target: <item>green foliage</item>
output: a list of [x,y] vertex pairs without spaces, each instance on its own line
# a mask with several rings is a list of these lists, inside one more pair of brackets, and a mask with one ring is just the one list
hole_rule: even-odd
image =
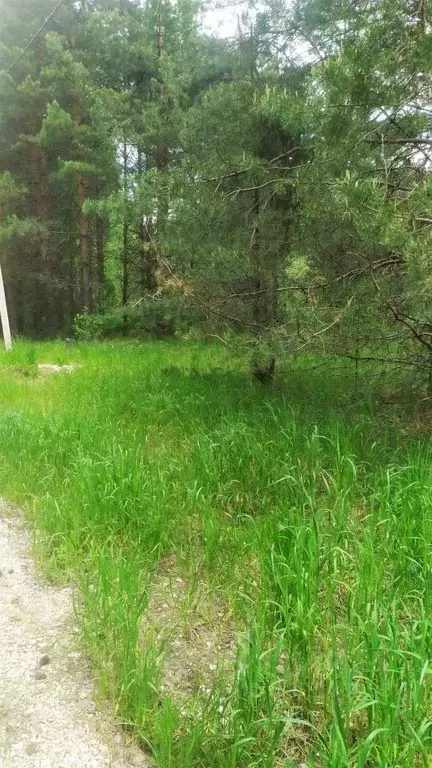
[[194,304],[185,296],[181,301],[178,296],[174,295],[170,297],[161,297],[143,300],[135,307],[127,307],[100,314],[80,314],[75,317],[73,324],[73,331],[76,338],[85,340],[114,339],[123,336],[142,339],[157,338],[183,337],[192,334],[199,336],[215,330],[215,323],[203,314],[202,310]]
[[[159,768],[268,768],[304,764],[316,768],[426,767],[431,750],[430,709],[431,601],[430,448],[421,435],[413,441],[401,415],[395,429],[366,395],[374,382],[432,386],[430,110],[431,20],[427,1],[269,0],[240,20],[235,40],[204,34],[196,22],[204,7],[193,0],[99,0],[62,4],[31,46],[25,45],[53,9],[49,0],[3,1],[0,49],[0,245],[12,325],[17,332],[40,338],[74,332],[78,346],[18,344],[10,356],[0,356],[0,481],[16,501],[31,500],[40,545],[54,573],[81,578],[83,635],[103,689],[116,703],[119,714],[151,748]],[[179,701],[162,687],[170,640],[144,632],[159,567],[172,554],[193,602],[204,588],[215,605],[221,599],[220,623],[234,652],[213,678]],[[56,378],[35,388],[36,362],[70,362],[80,364],[73,377]],[[230,359],[219,347],[175,344],[167,340],[218,334],[229,340]],[[280,381],[266,390],[246,374],[250,366],[271,368],[276,357]],[[164,344],[140,346],[133,339],[165,339]],[[192,625],[192,607],[186,602],[185,615]]]
[[[8,498],[25,505],[36,532],[36,544],[53,577],[79,579],[82,638],[92,659],[101,688],[115,703],[119,714],[150,749],[158,767],[223,768],[308,764],[322,768],[426,765],[431,746],[430,685],[432,525],[428,511],[431,502],[430,443],[428,431],[413,431],[414,410],[387,412],[375,403],[376,391],[367,392],[368,378],[362,378],[357,400],[352,397],[353,376],[340,364],[314,370],[317,360],[306,359],[283,376],[283,384],[267,390],[247,377],[248,359],[228,360],[222,346],[172,343],[126,343],[17,345],[11,353],[0,353],[0,484]],[[185,656],[172,657],[172,638],[183,641],[198,670],[205,652],[200,635],[212,642],[215,632],[220,640],[211,646],[212,677],[203,685],[166,688],[171,672],[186,664]],[[21,365],[55,361],[79,364],[73,375],[47,378],[37,386],[19,371]],[[180,617],[165,633],[152,628],[155,607],[169,599],[169,581],[178,586],[174,605],[183,605]],[[163,622],[171,620],[170,609],[163,613]]]
[[91,315],[85,314],[78,314],[75,318],[73,324],[73,330],[77,339],[90,340],[95,340],[99,339],[103,336],[107,323],[108,325],[106,316]]
[[[87,336],[185,333],[195,321],[200,331],[205,313],[228,329],[241,330],[282,357],[293,356],[300,347],[358,357],[358,336],[369,337],[377,356],[393,356],[426,375],[430,350],[430,317],[427,305],[430,283],[429,110],[430,32],[426,10],[403,1],[381,0],[360,10],[331,0],[309,0],[289,6],[268,0],[252,24],[244,17],[234,43],[202,33],[197,24],[198,3],[114,2],[108,0],[67,7],[42,32],[38,52],[31,46],[5,80],[0,97],[3,219],[1,226],[13,323],[18,330],[40,334],[69,331],[76,314],[108,312],[106,319],[85,320]],[[20,7],[7,7],[3,31],[5,67],[20,41],[20,25],[29,10],[27,0]],[[203,312],[185,308],[183,284],[191,287]],[[370,307],[362,315],[349,324],[351,306]],[[166,282],[173,281],[179,288],[161,303]],[[336,317],[344,314],[344,340]],[[46,7],[41,0],[31,18]]]
[[57,147],[60,151],[62,143],[74,141],[75,133],[75,129],[74,122],[70,114],[61,108],[59,104],[55,101],[47,105],[47,113],[44,118],[41,130],[39,133],[39,140],[42,145],[49,147]]

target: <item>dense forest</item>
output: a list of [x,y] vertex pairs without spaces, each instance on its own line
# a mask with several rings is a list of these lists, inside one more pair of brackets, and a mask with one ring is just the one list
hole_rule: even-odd
[[[12,326],[16,333],[36,338],[70,335],[98,337],[114,335],[161,336],[241,332],[254,351],[257,374],[272,375],[274,357],[310,352],[356,361],[381,361],[399,366],[432,388],[432,318],[430,308],[432,281],[431,79],[432,57],[431,11],[428,0],[273,0],[240,5],[236,32],[228,39],[208,32],[202,22],[208,9],[197,0],[62,0],[1,0],[0,67],[0,233],[1,255]],[[271,362],[260,368],[262,356]]]

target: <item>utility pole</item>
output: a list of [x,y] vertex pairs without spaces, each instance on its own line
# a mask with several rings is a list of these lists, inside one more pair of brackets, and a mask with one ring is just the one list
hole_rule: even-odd
[[12,350],[12,341],[8,314],[4,286],[3,277],[0,263],[0,316],[3,334],[4,341],[6,350]]

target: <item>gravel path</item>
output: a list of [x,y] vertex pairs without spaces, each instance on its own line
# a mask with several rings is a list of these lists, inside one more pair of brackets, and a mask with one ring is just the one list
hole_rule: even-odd
[[77,648],[77,631],[70,588],[56,588],[46,584],[37,573],[31,559],[29,534],[19,516],[11,515],[0,501],[0,768],[131,768],[148,766],[145,756],[136,746],[127,743],[126,738],[108,715],[97,708],[93,701],[93,686],[88,663]]

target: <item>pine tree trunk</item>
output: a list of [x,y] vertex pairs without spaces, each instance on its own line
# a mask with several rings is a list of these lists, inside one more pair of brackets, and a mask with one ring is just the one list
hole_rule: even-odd
[[428,369],[427,390],[427,395],[430,399],[432,396],[432,347],[429,348]]
[[261,242],[259,221],[260,211],[260,194],[258,188],[253,191],[253,212],[255,221],[254,224],[252,248],[252,252],[254,276],[254,289],[253,318],[257,326],[261,326],[265,320],[266,308],[268,297],[265,291],[265,285],[261,262]]
[[79,302],[79,278],[77,278],[76,259],[75,250],[70,246],[72,245],[69,241],[68,245],[66,265],[65,264],[67,280],[67,299],[64,312],[64,324],[68,333],[72,331],[74,317],[80,309]]
[[102,216],[97,216],[96,220],[95,235],[96,264],[97,274],[97,284],[98,306],[98,310],[103,309],[104,302],[106,291],[105,257],[105,246],[106,222]]
[[93,281],[92,266],[91,243],[88,217],[84,210],[84,206],[86,199],[86,186],[84,176],[80,173],[78,176],[78,197],[80,210],[79,217],[80,243],[83,294],[82,295],[84,310],[89,313],[93,313]]
[[274,323],[278,314],[278,277],[276,265],[272,262],[266,264],[266,259],[262,251],[260,224],[261,202],[259,189],[255,189],[253,193],[253,211],[255,219],[253,234],[252,253],[254,276],[254,289],[255,293],[253,307],[253,318],[257,325],[267,327]]
[[[254,221],[254,226],[251,245],[253,263],[255,292],[253,308],[253,318],[257,326],[257,334],[261,335],[264,329],[271,325],[277,315],[277,272],[272,265],[267,263],[267,258],[263,252],[261,233],[261,223],[260,219],[262,211],[260,192],[260,188],[254,188],[253,193],[253,201],[252,210]],[[257,54],[257,48],[254,33],[254,28],[251,24],[249,43],[250,67],[250,79],[252,84],[256,85],[258,77]],[[274,360],[271,364],[270,377],[274,373]],[[263,209],[267,206],[265,202]]]
[[[255,189],[253,193],[253,211],[255,220],[253,233],[252,252],[254,275],[254,287],[255,293],[253,307],[253,318],[257,326],[256,331],[257,340],[263,336],[264,331],[275,318],[277,297],[276,284],[276,276],[267,266],[263,257],[260,227],[261,202],[259,189]],[[263,351],[258,344],[252,359],[252,374],[263,384],[268,384],[273,379],[276,363],[275,357]]]
[[[151,217],[140,216],[138,236],[139,240],[139,249],[140,281],[141,295],[143,296],[149,293],[154,293],[157,288],[156,269],[157,271],[157,260],[152,240],[152,232],[153,222]],[[140,181],[144,172],[143,153],[138,146],[138,162],[137,164],[139,177]]]
[[424,35],[426,31],[427,21],[427,10],[426,8],[427,0],[420,0],[419,9],[419,22],[420,28],[423,34]]
[[[124,204],[123,233],[123,246],[122,265],[123,269],[122,278],[122,306],[126,307],[129,297],[129,234],[128,211],[128,149],[127,142],[123,141],[123,200]],[[124,330],[126,330],[127,316],[125,313],[123,317],[124,325]]]
[[141,291],[142,295],[151,294],[155,292],[157,288],[156,269],[157,271],[157,260],[152,240],[151,232],[152,224],[151,219],[145,219],[145,217],[141,217],[139,231],[140,265],[140,277]]
[[128,260],[129,236],[129,227],[126,220],[123,225],[123,244],[122,275],[122,306],[126,307],[129,297],[129,265]]
[[[168,193],[166,188],[169,165],[169,148],[165,139],[162,138],[157,148],[156,157],[156,164],[158,172],[162,174],[162,186],[159,192],[159,196],[157,210],[157,216],[156,229],[159,242],[165,231],[169,210],[169,202]],[[162,0],[160,0],[158,8],[158,24],[156,32],[157,42],[157,54],[159,61],[162,57],[165,49],[164,34],[161,13]],[[161,117],[168,117],[163,114],[166,98],[166,88],[165,84],[162,80],[159,85],[159,94]]]
[[37,179],[36,194],[36,207],[38,219],[42,226],[39,251],[40,255],[41,264],[47,267],[48,257],[48,245],[47,232],[45,228],[47,217],[47,189],[46,166],[46,157],[45,152],[42,146],[36,146],[36,175]]
[[36,202],[36,214],[41,227],[39,243],[39,265],[42,282],[40,300],[40,310],[37,314],[41,323],[45,317],[45,327],[41,329],[41,333],[51,335],[61,327],[62,318],[57,316],[54,275],[53,274],[53,266],[50,261],[47,225],[48,214],[47,209],[48,184],[46,172],[46,156],[45,149],[38,144],[35,149]]

